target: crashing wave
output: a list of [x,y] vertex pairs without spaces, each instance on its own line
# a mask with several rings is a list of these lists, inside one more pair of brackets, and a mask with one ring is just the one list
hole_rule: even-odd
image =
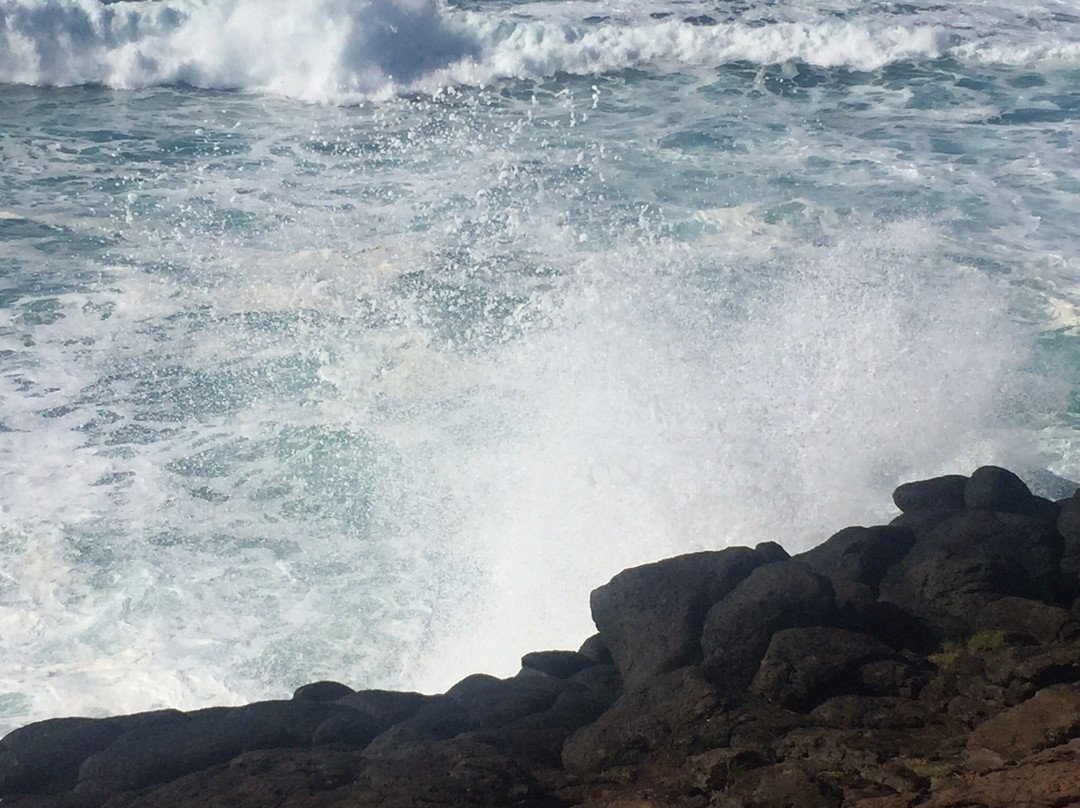
[[964,39],[934,17],[907,19],[902,26],[892,17],[825,15],[809,20],[714,19],[660,14],[640,18],[539,19],[519,12],[452,9],[431,0],[315,0],[306,4],[281,0],[149,0],[104,3],[97,0],[0,0],[0,79],[1,83],[56,86],[95,84],[124,89],[167,84],[267,92],[310,101],[370,100],[408,91],[430,92],[456,85],[481,85],[507,78],[541,78],[559,73],[584,74],[633,68],[696,69],[743,61],[766,65],[796,61],[819,67],[875,70],[892,63],[955,55],[975,62],[1059,60],[1078,55],[1071,42],[1041,43],[1036,53],[1023,45]]

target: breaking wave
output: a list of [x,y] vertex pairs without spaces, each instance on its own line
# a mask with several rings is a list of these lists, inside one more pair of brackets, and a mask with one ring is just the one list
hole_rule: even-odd
[[631,19],[618,15],[544,19],[515,9],[464,10],[425,0],[316,0],[307,4],[280,0],[148,0],[106,3],[90,0],[0,0],[0,79],[1,83],[55,86],[91,84],[127,89],[167,84],[267,92],[310,101],[343,102],[382,98],[403,92],[432,92],[458,85],[482,85],[506,78],[540,78],[558,73],[584,74],[634,68],[695,69],[740,62],[768,65],[795,61],[819,67],[874,70],[893,63],[953,56],[978,63],[1001,61],[1011,64],[1076,61],[1076,42],[1045,35],[1031,43],[965,31],[939,16],[838,15],[803,19],[748,19],[658,11]]

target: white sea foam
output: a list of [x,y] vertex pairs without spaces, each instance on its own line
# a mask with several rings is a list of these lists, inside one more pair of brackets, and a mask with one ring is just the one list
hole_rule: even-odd
[[[816,73],[798,64],[873,66],[1007,43],[1026,47],[1038,21],[1048,41],[1068,42],[1068,25],[1050,26],[1046,8],[1018,23],[1006,5],[963,29],[960,9],[907,15],[860,2],[771,4],[703,26],[683,22],[689,3],[656,21],[647,6],[611,2],[456,8],[334,3],[58,3],[0,0],[2,38],[16,31],[22,51],[0,49],[0,67],[39,82],[133,85],[180,80],[332,101],[497,77],[645,67],[647,73],[542,82],[530,92],[466,92],[353,107],[299,104],[247,93],[72,93],[72,108],[53,106],[54,93],[2,90],[4,185],[0,338],[0,638],[0,730],[38,718],[281,697],[303,681],[329,676],[359,686],[442,688],[475,669],[510,674],[521,651],[576,645],[590,630],[587,592],[623,567],[683,551],[775,538],[794,551],[849,523],[888,519],[890,489],[901,480],[993,462],[1021,467],[1041,448],[1063,474],[1078,469],[1070,409],[1038,351],[1072,355],[1076,325],[1075,168],[1066,119],[1039,135],[992,120],[1017,107],[1053,104],[1065,76],[960,69],[990,83],[982,90],[908,69],[790,89]],[[728,59],[785,63],[780,70],[697,71]],[[403,30],[431,56],[391,48]]]
[[[518,653],[584,638],[592,629],[585,606],[588,590],[626,566],[681,552],[775,539],[793,552],[811,546],[845,524],[878,524],[892,513],[889,495],[897,483],[923,475],[968,470],[991,459],[1021,469],[1034,458],[1033,436],[1017,423],[1055,406],[1060,390],[1024,371],[1029,341],[1008,319],[1006,289],[960,266],[944,270],[932,257],[942,245],[934,229],[913,221],[884,228],[882,234],[855,231],[841,243],[806,253],[743,302],[745,315],[721,324],[714,318],[725,294],[700,285],[682,262],[690,256],[638,250],[589,268],[588,281],[561,304],[560,327],[498,355],[499,382],[511,387],[521,434],[515,439],[471,446],[454,491],[465,506],[461,540],[476,545],[483,581],[445,630],[445,639],[428,655],[420,686],[435,687],[477,668],[510,675]],[[770,229],[758,222],[759,239]]]
[[767,65],[797,61],[816,66],[872,70],[897,61],[933,59],[947,52],[976,63],[1039,64],[1075,63],[1078,43],[1065,39],[1018,41],[950,26],[951,18],[929,13],[897,22],[893,17],[789,15],[796,19],[724,19],[705,26],[673,16],[658,20],[618,15],[588,23],[566,18],[536,19],[515,10],[453,11],[431,0],[316,0],[304,4],[282,0],[160,0],[103,4],[97,0],[0,0],[0,82],[40,85],[102,84],[119,89],[182,83],[200,87],[257,90],[313,101],[352,101],[417,90],[428,92],[460,84],[483,85],[503,78],[542,78],[560,72],[584,74],[632,68],[690,69],[743,61]]
[[953,49],[954,55],[969,63],[988,66],[1001,65],[1035,68],[1060,68],[1080,66],[1080,42],[1056,40],[1051,36],[1048,41],[1026,44],[1003,44],[965,43]]
[[[230,290],[187,290],[134,273],[113,280],[123,291],[106,321],[78,295],[64,301],[67,317],[36,331],[41,367],[28,374],[49,398],[8,397],[19,405],[0,444],[9,474],[0,497],[0,544],[10,565],[0,585],[0,618],[7,652],[0,661],[0,689],[20,696],[0,709],[0,726],[61,713],[91,714],[285,696],[298,676],[436,690],[477,669],[508,675],[524,651],[574,645],[591,632],[587,593],[621,568],[678,552],[772,539],[799,550],[845,524],[887,518],[890,488],[915,475],[968,469],[989,460],[1015,466],[1034,448],[1025,419],[1056,402],[1054,387],[1025,373],[1028,338],[1007,316],[1008,288],[965,268],[940,264],[941,236],[923,222],[850,230],[838,244],[790,248],[798,234],[745,208],[708,214],[726,229],[698,247],[639,244],[576,259],[574,280],[528,302],[541,326],[478,354],[450,349],[420,322],[369,337],[354,328],[289,332],[260,347],[227,319],[243,307]],[[42,420],[41,406],[72,399],[134,354],[164,370],[180,362],[192,372],[242,365],[322,345],[319,375],[336,393],[317,408],[274,402],[271,390],[230,416],[208,413],[149,443],[124,443],[120,454],[82,445],[83,411]],[[381,477],[370,493],[373,533],[357,535],[341,508],[363,507],[365,468]],[[103,405],[158,428],[128,402],[134,378],[96,392]],[[274,284],[252,288],[247,303],[262,312],[288,311]],[[215,327],[188,332],[173,314],[208,309],[222,315]],[[344,284],[358,266],[326,254],[325,280]],[[345,436],[369,435],[378,454],[358,465]],[[140,324],[176,322],[165,355]],[[310,513],[295,515],[296,499],[266,492],[298,485]],[[65,347],[91,336],[97,348],[81,356]],[[726,230],[755,233],[750,251]],[[321,294],[292,301],[302,308],[330,300]],[[191,495],[201,486],[228,499]]]

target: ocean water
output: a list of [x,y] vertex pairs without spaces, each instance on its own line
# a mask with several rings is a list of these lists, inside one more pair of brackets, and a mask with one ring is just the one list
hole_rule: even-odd
[[591,633],[587,593],[624,567],[681,552],[775,539],[795,552],[847,525],[891,518],[890,490],[904,480],[995,463],[1021,469],[1033,483],[1080,476],[1080,215],[1080,16],[1072,3],[1041,0],[930,1],[413,0],[0,0],[0,732],[42,717],[235,703],[280,696],[311,680],[439,691],[471,671],[512,674],[523,651],[575,647]]

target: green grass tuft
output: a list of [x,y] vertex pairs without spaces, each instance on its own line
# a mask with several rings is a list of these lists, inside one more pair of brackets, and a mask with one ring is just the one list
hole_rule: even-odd
[[978,632],[963,640],[943,642],[940,652],[929,655],[928,659],[939,668],[946,668],[954,664],[959,657],[965,654],[997,648],[1004,646],[1005,635],[1003,631],[994,631]]

